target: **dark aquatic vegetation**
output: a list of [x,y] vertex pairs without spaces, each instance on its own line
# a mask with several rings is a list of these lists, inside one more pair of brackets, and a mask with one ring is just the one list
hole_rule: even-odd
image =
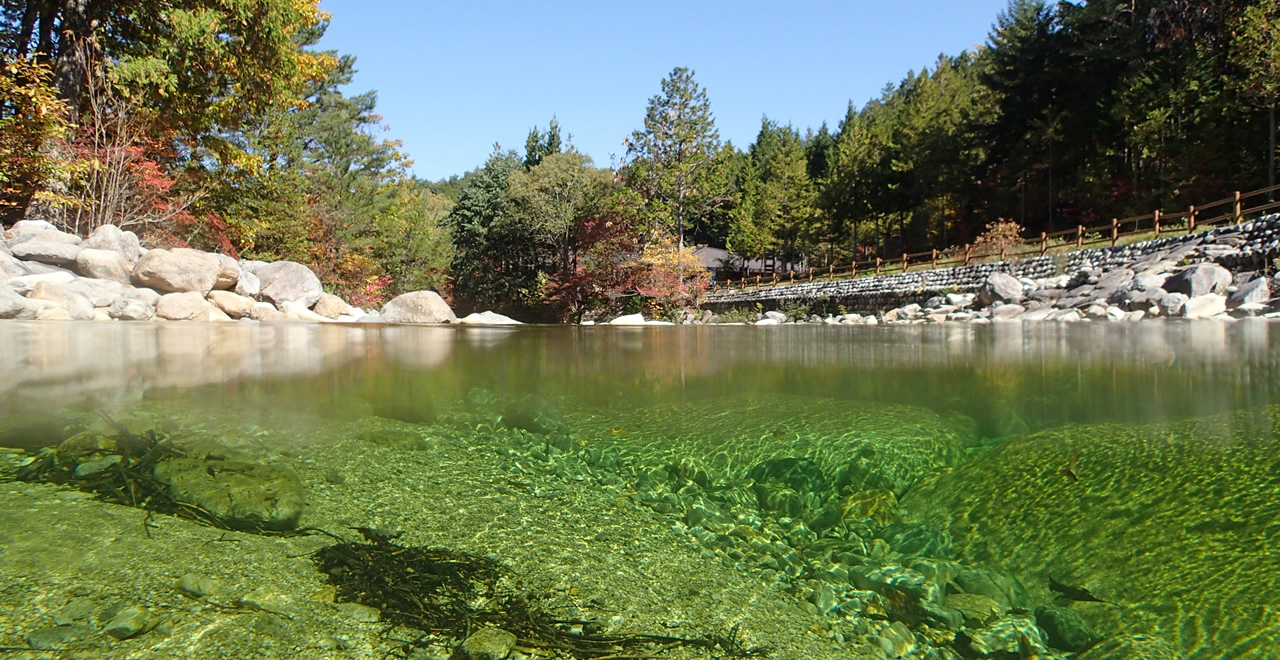
[[597,621],[557,617],[539,605],[540,595],[524,591],[518,578],[492,558],[442,548],[401,545],[393,542],[401,533],[356,527],[370,543],[342,543],[319,549],[312,559],[336,588],[339,601],[354,602],[379,609],[385,621],[424,632],[424,636],[403,643],[403,657],[412,657],[414,649],[427,646],[433,637],[459,642],[481,627],[493,627],[515,634],[518,646],[538,653],[563,654],[582,660],[648,656],[644,649],[681,646],[703,648],[722,658],[765,657],[769,649],[744,646],[735,626],[724,633],[692,638],[649,634],[603,634]]

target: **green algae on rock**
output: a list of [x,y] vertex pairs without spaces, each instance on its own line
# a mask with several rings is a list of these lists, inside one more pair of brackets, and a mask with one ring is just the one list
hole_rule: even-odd
[[[1280,472],[1277,468],[1279,407],[1159,424],[1112,424],[1072,426],[1011,438],[987,454],[913,490],[902,501],[909,518],[937,525],[950,532],[959,561],[1011,574],[1027,586],[1035,603],[1052,602],[1049,578],[1086,589],[1107,603],[1077,603],[1072,607],[1103,636],[1142,635],[1168,640],[1182,658],[1263,658],[1280,645],[1280,627],[1268,612],[1280,604],[1274,577],[1280,569],[1280,557],[1272,552],[1278,533]],[[1086,657],[1167,657],[1159,654],[1106,655],[1096,649]],[[1074,479],[1064,473],[1074,460]]]

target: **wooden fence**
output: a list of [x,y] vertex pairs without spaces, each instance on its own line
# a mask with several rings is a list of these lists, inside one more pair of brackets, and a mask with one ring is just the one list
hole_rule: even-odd
[[832,264],[825,268],[812,268],[804,272],[773,273],[770,277],[757,276],[712,283],[711,291],[748,290],[806,282],[835,280],[969,265],[976,262],[1000,261],[1068,252],[1103,246],[1115,246],[1123,239],[1141,236],[1143,240],[1190,233],[1220,225],[1238,223],[1251,216],[1280,208],[1280,202],[1270,201],[1266,196],[1280,189],[1279,185],[1244,193],[1236,191],[1232,196],[1176,212],[1155,211],[1141,216],[1113,219],[1107,224],[1086,227],[1082,225],[1067,230],[1045,233],[996,251],[976,250],[972,245],[941,251],[936,249],[924,252],[906,253],[887,259],[879,257],[846,265]]

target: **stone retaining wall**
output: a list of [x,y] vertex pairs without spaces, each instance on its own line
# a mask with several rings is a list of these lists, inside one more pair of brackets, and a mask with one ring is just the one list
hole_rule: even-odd
[[1027,259],[831,281],[816,281],[751,290],[713,292],[704,297],[702,307],[716,312],[759,304],[768,310],[790,303],[837,307],[862,315],[924,301],[938,294],[975,292],[993,272],[1004,272],[1019,278],[1037,279],[1075,273],[1083,268],[1109,269],[1166,250],[1187,245],[1202,245],[1193,261],[1213,261],[1233,271],[1263,269],[1270,259],[1280,256],[1280,215],[1270,215],[1254,221],[1193,234],[1176,236],[1120,246],[1083,250],[1065,254],[1032,257]]

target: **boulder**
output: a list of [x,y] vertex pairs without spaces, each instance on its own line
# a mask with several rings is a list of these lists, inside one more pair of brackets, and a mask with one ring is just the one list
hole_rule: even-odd
[[1017,317],[1026,311],[1024,306],[1017,304],[1006,304],[994,307],[991,309],[991,318],[994,320],[1011,320]]
[[313,310],[316,314],[329,319],[336,319],[351,312],[351,308],[347,303],[337,296],[330,294],[322,293]]
[[1270,298],[1269,283],[1267,277],[1256,277],[1240,286],[1229,298],[1229,302],[1233,308],[1250,303],[1266,303]]
[[37,306],[7,286],[0,285],[0,319],[12,319],[31,320],[36,318]]
[[40,304],[36,312],[36,320],[47,321],[71,321],[75,320],[67,309],[50,301],[36,299],[32,301]]
[[459,324],[476,325],[520,325],[520,322],[500,314],[490,311],[473,313],[459,320]]
[[975,302],[980,306],[988,306],[994,302],[1014,303],[1023,300],[1023,284],[1007,273],[996,272],[989,275],[984,283],[980,288],[975,298]]
[[[77,236],[60,230],[50,222],[25,220],[17,222],[7,233],[12,239],[26,238],[33,240],[71,245],[80,245],[83,241]],[[13,243],[19,243],[16,239]]]
[[288,320],[285,314],[278,310],[272,304],[264,302],[256,302],[250,311],[249,318],[256,321],[279,321]]
[[314,322],[325,322],[331,320],[316,313],[296,302],[284,302],[280,309],[287,320]]
[[256,274],[259,268],[269,265],[268,262],[253,260],[240,260],[239,265],[242,272],[247,272]]
[[118,298],[124,295],[127,285],[115,281],[84,278],[78,278],[62,285],[66,289],[84,296],[89,300],[94,307],[107,307]]
[[1159,300],[1158,307],[1162,315],[1169,317],[1181,315],[1182,311],[1186,304],[1189,298],[1186,294],[1178,292],[1174,292],[1166,295]]
[[128,287],[123,295],[124,298],[139,300],[153,307],[158,304],[162,294],[151,289],[143,287]]
[[241,273],[241,268],[236,260],[226,255],[215,253],[211,255],[219,262],[219,268],[216,281],[214,288],[220,290],[230,290],[234,288],[238,280]]
[[249,317],[255,303],[252,299],[228,291],[216,290],[208,293],[207,300],[231,318],[236,319]]
[[81,249],[78,245],[41,240],[31,240],[14,245],[11,249],[14,256],[21,260],[38,262],[58,266],[73,266]]
[[1210,293],[1188,299],[1181,311],[1183,317],[1190,319],[1198,319],[1209,318],[1225,312],[1227,300],[1226,296]]
[[646,322],[642,314],[633,314],[620,316],[608,322],[609,325],[633,326],[634,325],[646,325]]
[[220,262],[209,254],[195,250],[183,248],[178,248],[170,250],[160,249],[151,250],[141,257],[133,269],[132,281],[135,285],[149,287],[165,293],[197,292],[202,296],[211,291],[217,282],[221,267]]
[[279,308],[286,302],[296,302],[309,309],[317,302],[323,290],[320,280],[310,269],[299,263],[288,261],[278,261],[257,268],[253,271],[261,283],[259,298],[270,302]]
[[26,295],[37,284],[41,282],[48,282],[64,284],[75,280],[77,278],[72,272],[60,270],[52,273],[44,273],[15,277],[8,280],[5,284],[11,289],[22,295]]
[[113,225],[103,225],[94,230],[80,246],[86,249],[107,250],[119,253],[131,269],[137,263],[143,252],[138,237],[132,231],[123,231]]
[[10,254],[4,253],[0,253],[0,282],[15,277],[19,277],[31,274],[30,269],[22,262]]
[[86,248],[79,251],[75,262],[76,270],[82,275],[86,277],[119,282],[126,284],[130,283],[130,266],[123,256],[116,251]]
[[284,468],[255,463],[187,458],[172,458],[158,463],[153,470],[153,477],[167,488],[169,496],[177,501],[198,506],[231,526],[244,529],[286,530],[296,528],[306,503],[302,483],[294,473]]
[[[222,316],[221,312],[206,300],[202,293],[191,291],[193,292],[172,293],[162,296],[156,306],[156,315],[161,318],[174,321],[207,321],[214,320],[218,316]],[[218,311],[219,315],[214,315],[213,311]]]
[[94,305],[85,296],[67,289],[65,285],[49,282],[40,282],[34,286],[27,295],[28,299],[44,300],[52,303],[66,310],[71,320],[92,320],[94,316]]
[[233,291],[240,296],[256,299],[261,290],[261,284],[259,278],[253,273],[246,270],[242,270],[238,278]]
[[380,314],[388,323],[456,323],[458,319],[439,294],[433,291],[417,291],[400,295],[384,305]]
[[153,305],[141,300],[122,297],[113,302],[107,311],[109,316],[114,319],[124,321],[150,321],[156,319],[156,311]]
[[1212,263],[1200,263],[1188,267],[1169,277],[1165,282],[1163,288],[1172,293],[1183,293],[1189,298],[1194,298],[1211,293],[1225,293],[1228,286],[1232,284],[1232,274],[1224,268]]

